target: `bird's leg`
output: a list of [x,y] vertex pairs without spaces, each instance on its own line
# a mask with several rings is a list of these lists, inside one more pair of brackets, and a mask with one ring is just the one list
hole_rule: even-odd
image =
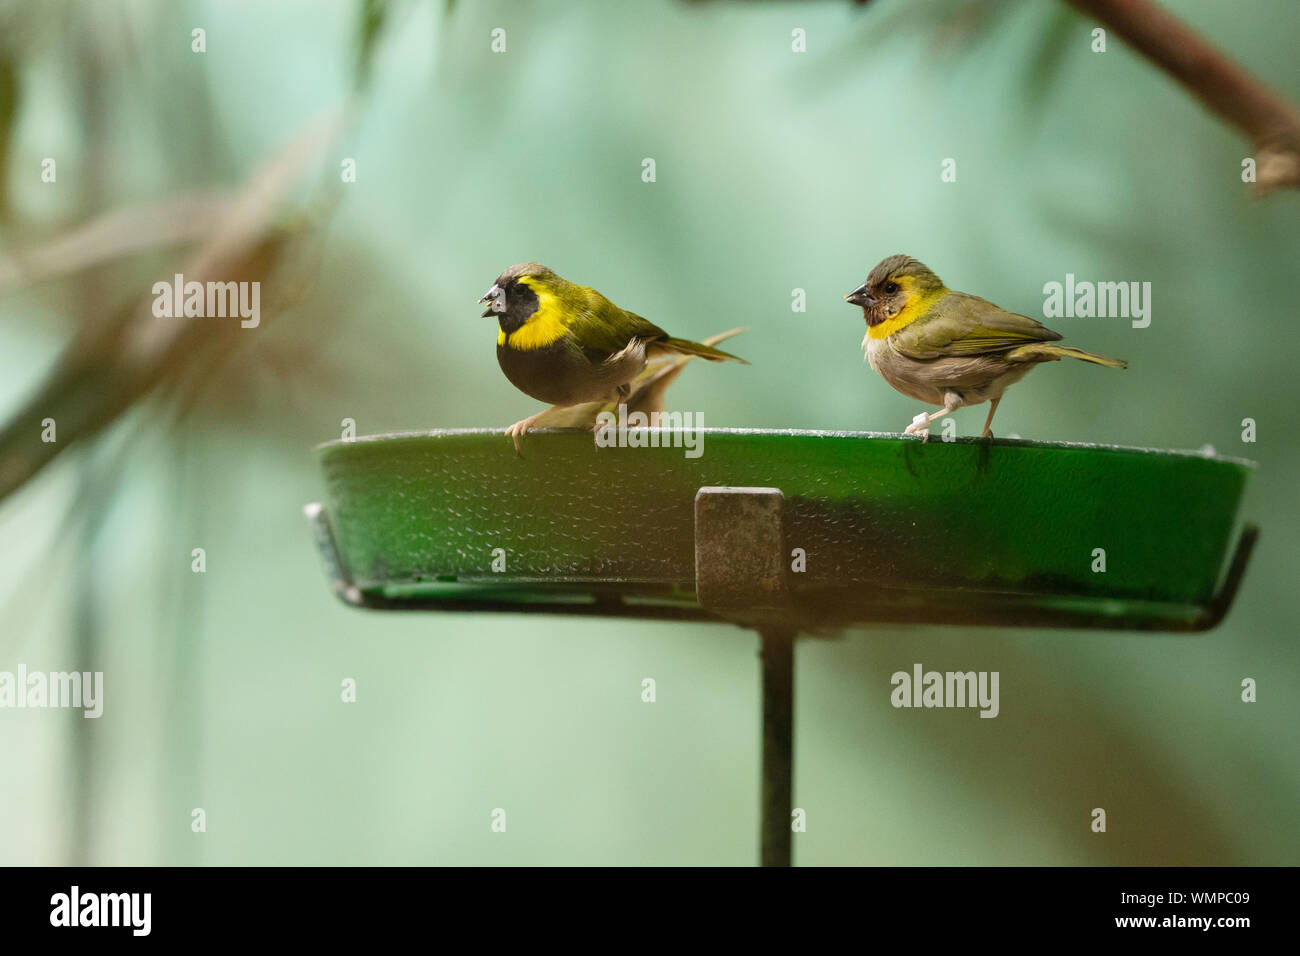
[[1000,396],[991,400],[991,406],[983,430],[981,437],[992,438],[991,423],[995,412],[1001,399]]
[[627,398],[620,386],[617,398],[608,402],[595,413],[595,422],[591,429],[593,436],[593,448],[598,452],[602,445],[602,437],[608,445],[617,445],[617,422],[601,421],[601,415],[607,413],[616,418],[617,405]]
[[928,424],[930,419],[927,413],[923,412],[917,414],[909,425],[905,429],[904,434],[910,434],[921,433],[928,439]]
[[542,416],[563,406],[555,406],[537,413],[508,427],[505,431],[505,435],[513,439],[516,454],[520,451],[520,439],[533,425]]
[[963,405],[961,396],[957,392],[949,391],[944,393],[944,407],[933,413],[921,413],[917,415],[909,426],[905,429],[904,434],[913,434],[920,433],[928,440],[928,425],[933,421],[950,414]]

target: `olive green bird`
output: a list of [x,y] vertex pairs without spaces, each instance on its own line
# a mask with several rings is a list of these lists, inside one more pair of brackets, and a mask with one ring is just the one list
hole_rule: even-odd
[[709,361],[744,360],[708,345],[670,336],[667,332],[640,316],[619,307],[593,289],[567,281],[543,265],[531,262],[514,265],[501,273],[479,303],[489,303],[482,316],[498,318],[497,361],[510,382],[527,395],[554,406],[511,425],[506,431],[518,451],[520,438],[542,417],[563,408],[595,402],[617,402],[630,396],[633,382],[646,370],[647,360],[668,354],[699,357]]
[[929,423],[962,407],[992,402],[981,436],[992,437],[991,422],[1005,391],[1038,364],[1068,357],[1111,368],[1127,368],[1127,362],[1067,346],[1051,344],[1063,337],[1029,317],[1009,312],[982,298],[948,289],[934,272],[917,260],[901,254],[885,258],[871,271],[866,281],[844,297],[850,304],[862,307],[868,330],[862,344],[871,367],[898,391],[919,401],[942,406],[937,412],[917,415],[904,433],[928,432]]

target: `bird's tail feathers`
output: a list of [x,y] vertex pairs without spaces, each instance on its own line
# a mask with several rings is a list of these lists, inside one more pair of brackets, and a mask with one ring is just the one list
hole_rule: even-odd
[[1074,347],[1045,343],[1035,343],[1015,349],[1008,354],[1008,358],[1013,361],[1052,361],[1067,357],[1111,368],[1124,369],[1128,367],[1126,361],[1085,351]]
[[[668,338],[651,343],[650,351],[660,350],[702,358],[709,361],[718,361],[733,360],[745,364],[749,364],[746,360],[729,353],[705,344],[678,338]],[[743,330],[737,329],[723,334],[717,338],[729,337]]]

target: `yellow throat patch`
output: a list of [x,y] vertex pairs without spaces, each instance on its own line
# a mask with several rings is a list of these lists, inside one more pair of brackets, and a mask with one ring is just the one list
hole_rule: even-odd
[[948,290],[942,287],[928,292],[914,292],[914,281],[912,276],[904,276],[896,280],[907,296],[905,305],[897,314],[877,325],[868,327],[867,336],[872,339],[883,339],[904,328],[917,319],[925,315],[938,300],[947,294]]
[[563,318],[565,311],[557,296],[544,286],[528,277],[521,277],[518,282],[527,285],[538,297],[538,308],[521,327],[508,334],[499,329],[497,341],[498,346],[505,346],[520,351],[536,350],[551,345],[567,333],[567,327]]

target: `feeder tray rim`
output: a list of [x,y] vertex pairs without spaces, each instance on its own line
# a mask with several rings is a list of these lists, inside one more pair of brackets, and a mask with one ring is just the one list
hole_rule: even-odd
[[[994,437],[992,445],[1022,448],[1088,450],[1111,453],[1132,453],[1198,459],[1234,464],[1256,470],[1258,463],[1248,459],[1187,449],[1168,449],[1101,443],[1000,438]],[[895,432],[799,429],[787,428],[704,427],[697,429],[657,428],[663,432],[689,431],[706,435],[767,436],[783,436],[817,438],[888,439],[922,442],[922,437]],[[504,428],[445,428],[388,432],[326,441],[314,446],[313,451],[320,452],[343,446],[376,443],[390,440],[484,435],[504,436]],[[573,427],[542,427],[528,430],[530,435],[587,433],[590,429]],[[959,436],[942,444],[991,444],[985,439],[973,436]]]

